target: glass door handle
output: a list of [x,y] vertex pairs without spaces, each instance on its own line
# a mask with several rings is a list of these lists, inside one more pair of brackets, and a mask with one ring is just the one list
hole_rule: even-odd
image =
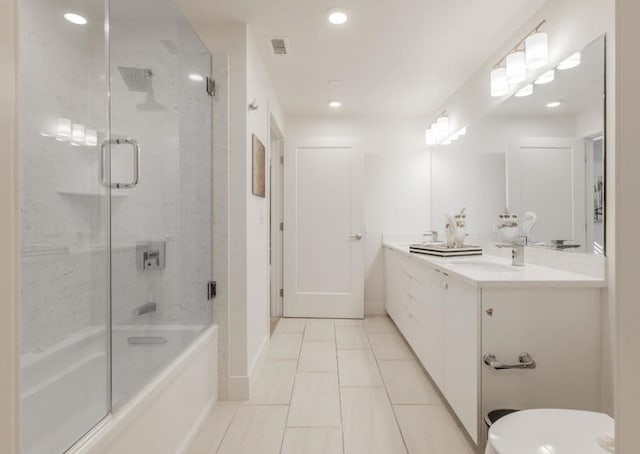
[[[140,175],[140,147],[137,141],[131,138],[119,138],[115,139],[111,139],[103,141],[100,148],[100,183],[104,186],[118,189],[125,188],[133,188],[138,184]],[[105,173],[105,161],[106,157],[105,152],[108,144],[114,145],[127,144],[132,146],[133,150],[133,181],[126,183],[109,183],[106,178]]]

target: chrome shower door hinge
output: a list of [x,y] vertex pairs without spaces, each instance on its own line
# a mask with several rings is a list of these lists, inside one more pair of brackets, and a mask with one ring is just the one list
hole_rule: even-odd
[[212,78],[208,76],[206,79],[206,87],[207,93],[211,96],[215,96],[215,80]]
[[217,295],[217,285],[216,281],[209,281],[207,285],[207,300],[211,300],[215,298]]

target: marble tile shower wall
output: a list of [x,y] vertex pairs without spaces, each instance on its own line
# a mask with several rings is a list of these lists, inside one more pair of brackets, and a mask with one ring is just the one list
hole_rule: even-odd
[[[210,59],[200,50],[188,53],[176,53],[174,44],[196,48],[192,32],[179,26],[147,29],[112,24],[112,134],[134,136],[143,147],[141,182],[139,186],[128,191],[114,190],[120,196],[112,198],[112,254],[111,258],[112,312],[114,324],[211,324],[213,307],[206,299],[205,284],[211,277],[211,142],[210,98],[195,93],[198,88],[186,77],[190,69],[203,74],[209,74]],[[22,67],[22,85],[30,88],[21,93],[22,116],[21,127],[22,291],[22,351],[27,352],[45,348],[84,328],[105,323],[109,297],[106,199],[98,181],[97,147],[74,147],[41,134],[43,126],[49,119],[63,116],[82,121],[101,132],[98,141],[104,138],[106,112],[103,43],[94,29],[92,38],[81,39],[50,28],[52,12],[42,7],[46,2],[26,2],[24,11],[33,27],[25,29],[22,41],[28,48]],[[116,66],[152,67],[155,100],[163,106],[159,110],[147,111],[140,107],[147,94],[129,92]],[[166,241],[166,269],[143,271],[136,267],[135,244],[149,240]],[[124,148],[120,156],[114,153],[113,178],[125,179],[130,166],[130,153]],[[151,301],[158,304],[156,313],[139,316],[133,314],[133,308]],[[43,68],[55,79],[43,86],[37,83]],[[68,53],[53,56],[50,49],[69,47]]]

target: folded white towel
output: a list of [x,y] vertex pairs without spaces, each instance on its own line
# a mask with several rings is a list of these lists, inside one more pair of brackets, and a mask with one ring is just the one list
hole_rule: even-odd
[[597,436],[597,441],[600,447],[609,452],[614,453],[615,451],[615,436],[609,433],[602,433]]

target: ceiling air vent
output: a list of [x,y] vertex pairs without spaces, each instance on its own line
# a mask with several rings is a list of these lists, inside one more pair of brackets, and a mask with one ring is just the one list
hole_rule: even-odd
[[270,40],[274,55],[284,56],[289,54],[288,48],[288,44],[287,39],[283,38],[271,38]]

